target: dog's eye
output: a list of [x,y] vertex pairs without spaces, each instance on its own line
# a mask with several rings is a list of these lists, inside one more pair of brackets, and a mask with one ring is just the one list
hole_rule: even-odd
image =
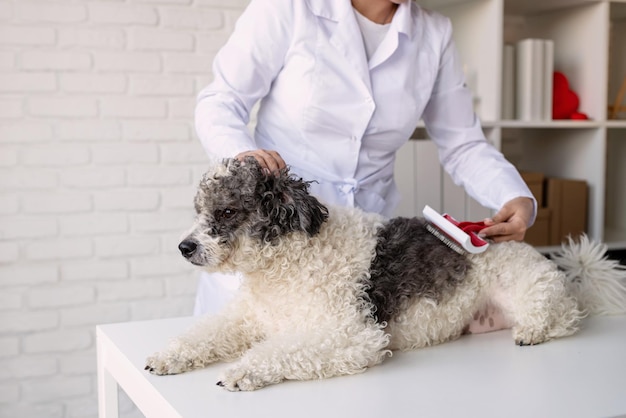
[[236,210],[229,208],[225,209],[220,212],[220,217],[226,219],[232,218],[235,215],[236,211]]

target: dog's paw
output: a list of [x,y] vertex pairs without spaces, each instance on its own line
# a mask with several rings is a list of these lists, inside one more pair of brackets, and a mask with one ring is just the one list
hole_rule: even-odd
[[513,335],[516,345],[523,346],[536,345],[547,341],[546,333],[541,331],[526,329],[517,329],[513,328]]
[[191,363],[183,359],[178,355],[166,352],[159,352],[147,358],[146,363],[145,370],[148,370],[150,373],[158,375],[167,375],[183,373],[191,369]]
[[278,377],[265,375],[257,371],[240,367],[234,367],[225,371],[217,385],[222,387],[230,391],[251,391],[259,389],[272,384],[278,383],[284,379]]

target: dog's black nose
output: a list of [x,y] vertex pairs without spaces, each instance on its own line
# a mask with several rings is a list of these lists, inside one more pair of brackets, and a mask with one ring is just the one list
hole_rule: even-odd
[[196,242],[189,240],[185,240],[180,243],[178,247],[182,255],[186,258],[190,258],[195,252],[197,248],[197,246]]

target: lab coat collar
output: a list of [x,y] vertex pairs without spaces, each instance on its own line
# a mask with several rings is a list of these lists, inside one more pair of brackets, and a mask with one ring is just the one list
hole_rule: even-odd
[[424,10],[412,0],[408,0],[405,2],[400,4],[393,18],[392,25],[390,29],[394,31],[398,34],[402,34],[410,39],[414,42],[419,42],[423,33],[424,23]]
[[396,33],[401,33],[410,34],[411,22],[410,9],[412,0],[407,1],[399,4],[397,9],[394,15],[391,23],[390,30]]
[[405,36],[410,40],[419,42],[422,35],[424,25],[422,24],[424,11],[416,4],[411,0],[399,4],[388,32],[385,38],[369,61],[369,69],[371,70],[384,62],[398,49],[398,44],[402,41],[401,37]]
[[315,15],[337,22],[345,18],[345,15],[352,10],[351,0],[307,0],[310,9]]
[[330,27],[332,31],[330,42],[346,59],[354,69],[356,73],[367,89],[368,94],[371,96],[371,85],[369,72],[366,55],[361,33],[352,8],[350,0],[308,0],[309,7],[314,14],[321,17],[332,21]]
[[[337,22],[343,21],[353,13],[350,0],[307,0],[310,9],[315,15]],[[392,29],[411,37],[419,34],[413,19],[413,14],[419,14],[423,12],[413,0],[409,0],[400,4],[393,21]]]
[[[330,41],[335,48],[342,53],[355,69],[359,77],[371,94],[371,85],[369,71],[387,60],[394,52],[398,48],[399,38],[402,34],[410,38],[420,35],[421,24],[419,25],[422,10],[411,0],[400,4],[395,14],[387,35],[368,64],[361,35],[350,0],[307,0],[310,9],[315,15],[331,21],[335,23]],[[413,15],[419,16],[414,20]]]
[[381,44],[369,61],[369,69],[371,70],[385,61],[397,50],[401,35],[405,35],[410,38],[415,31],[412,16],[412,7],[417,6],[410,0],[399,5],[393,18],[389,31]]

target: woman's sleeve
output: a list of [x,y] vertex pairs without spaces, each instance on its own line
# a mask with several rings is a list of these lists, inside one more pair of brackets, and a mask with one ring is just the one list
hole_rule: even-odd
[[205,150],[211,155],[218,158],[232,157],[243,151],[257,148],[247,126],[253,105],[269,92],[272,82],[282,67],[291,40],[292,2],[288,0],[253,0],[238,20],[234,31],[227,42],[217,54],[213,64],[214,81],[199,93],[195,111],[195,123],[196,131]]
[[[443,39],[441,56],[437,78],[434,88],[423,115],[423,119],[429,135],[438,147],[440,161],[445,170],[450,174],[455,184],[462,186],[468,194],[484,206],[497,210],[510,200],[520,196],[534,198],[515,167],[491,144],[487,141],[481,127],[480,122],[474,112],[472,92],[467,87],[458,54],[452,38],[452,27],[450,21],[446,19],[446,29]],[[535,212],[530,223],[533,224],[536,213],[536,200]]]

